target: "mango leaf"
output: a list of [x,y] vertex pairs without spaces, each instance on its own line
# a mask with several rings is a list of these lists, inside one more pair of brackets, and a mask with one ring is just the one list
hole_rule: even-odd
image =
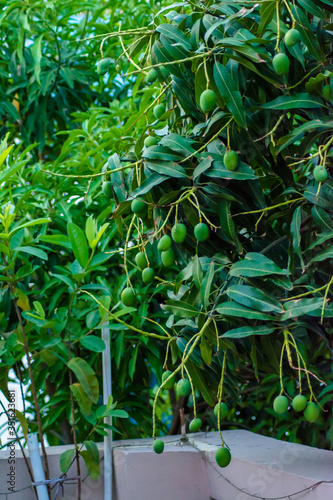
[[230,330],[221,336],[223,338],[241,338],[248,337],[254,335],[268,335],[274,332],[275,328],[264,326],[253,327],[249,326],[244,326],[246,327],[242,327]]
[[193,381],[194,386],[200,393],[203,397],[206,402],[211,406],[215,406],[216,394],[216,388],[209,385],[206,377],[205,376],[205,371],[197,366],[189,359],[186,364],[188,370]]
[[200,162],[193,172],[193,180],[194,180],[211,167],[213,161],[211,157],[207,157],[207,158]]
[[271,297],[260,290],[251,286],[243,285],[234,285],[229,287],[226,291],[227,295],[232,299],[241,304],[247,307],[258,310],[264,312],[271,312],[282,313],[283,309],[281,305],[278,301],[271,298]]
[[195,255],[192,260],[192,264],[193,280],[197,289],[200,289],[202,281],[203,275],[202,269],[198,255]]
[[191,48],[190,41],[183,32],[179,30],[176,26],[169,24],[159,24],[161,25],[157,26],[156,31],[162,34],[171,40],[178,43],[184,47],[186,49],[190,50]]
[[203,361],[207,364],[210,365],[212,361],[212,346],[208,344],[207,340],[205,336],[202,336],[200,344],[200,350]]
[[287,275],[290,273],[286,270],[281,270],[276,264],[265,256],[258,253],[251,252],[246,255],[244,260],[235,263],[231,267],[229,272],[231,276],[236,276],[255,277],[269,275],[274,274]]
[[141,196],[145,194],[150,191],[153,187],[160,184],[165,181],[169,177],[155,173],[146,178],[138,188],[133,191],[131,195],[131,199],[134,198]]
[[27,436],[29,431],[28,426],[28,422],[26,418],[21,412],[16,409],[15,408],[15,413],[16,417],[20,423],[25,440],[27,441]]
[[68,367],[74,372],[84,391],[87,395],[91,401],[97,404],[99,395],[99,386],[97,378],[94,371],[86,361],[82,358],[74,357],[68,363]]
[[200,313],[199,312],[195,307],[188,303],[183,301],[173,300],[169,300],[161,307],[164,309],[168,311],[169,311],[176,316],[183,318],[190,318],[198,315]]
[[280,96],[272,101],[271,101],[260,106],[264,109],[286,110],[299,109],[309,109],[320,108],[325,106],[323,100],[310,94],[303,92],[305,93],[298,93],[293,95],[287,96],[289,95]]
[[260,11],[260,21],[258,27],[258,33],[260,37],[264,33],[267,26],[272,20],[274,15],[276,11],[276,4],[275,0],[273,1],[266,1],[261,4]]
[[214,66],[214,76],[215,82],[219,89],[221,95],[224,100],[226,105],[229,110],[233,115],[237,123],[242,127],[247,128],[246,119],[246,115],[244,107],[242,101],[241,95],[236,85],[232,79],[230,74],[226,68],[221,64],[217,62]]
[[308,246],[306,250],[311,250],[315,248],[317,246],[322,244],[328,240],[329,239],[333,239],[333,231],[331,231],[326,233],[320,234],[318,234],[316,239]]
[[89,253],[87,241],[83,232],[75,223],[71,222],[67,224],[67,232],[70,240],[74,255],[77,260],[83,269],[85,268],[89,260]]
[[315,4],[312,0],[298,0],[298,2],[303,8],[305,12],[308,12],[319,18],[324,19],[326,18],[326,14],[324,10],[319,8]]
[[205,310],[208,307],[212,284],[213,282],[215,269],[214,266],[214,262],[210,262],[209,268],[204,277],[201,284],[200,291],[200,295],[202,304]]
[[85,348],[91,351],[96,352],[101,352],[105,350],[106,346],[105,347],[105,342],[100,338],[96,336],[92,335],[88,335],[81,338],[80,339],[80,344]]
[[169,148],[173,151],[181,154],[186,157],[196,152],[192,147],[193,140],[187,138],[175,133],[169,135],[165,135],[161,140],[159,144],[160,144]]
[[[323,317],[325,318],[327,317],[332,318],[333,316],[333,304],[328,304],[326,303],[324,308],[324,312]],[[322,315],[322,305],[321,307],[308,312],[307,314],[310,316],[317,317],[321,317]]]
[[42,54],[41,49],[41,45],[42,39],[44,35],[43,34],[41,35],[35,39],[34,43],[31,47],[31,53],[33,58],[34,64],[34,75],[36,80],[39,85],[41,84],[40,80],[41,64]]
[[313,258],[309,261],[308,266],[312,265],[315,262],[320,262],[327,259],[333,259],[333,249],[332,247],[328,247],[330,248],[327,248],[318,254]]
[[156,145],[146,148],[142,153],[142,157],[147,159],[154,160],[161,160],[167,162],[168,161],[174,162],[178,161],[183,158],[180,156],[182,155],[176,154],[168,148],[160,145]]
[[68,471],[74,458],[75,454],[75,449],[69,449],[62,453],[60,457],[60,469],[63,474],[66,474]]
[[333,76],[333,73],[326,70],[324,73],[320,73],[315,76],[316,77],[311,77],[308,82],[305,83],[305,88],[307,92],[312,93],[316,92],[316,91],[320,90],[322,82],[323,82],[329,77]]
[[300,8],[293,4],[292,8],[292,12],[295,18],[296,22],[296,27],[300,33],[302,42],[306,45],[308,49],[310,54],[317,60],[323,62],[325,61],[325,55],[322,50],[320,46],[312,28],[308,21],[307,17]]
[[301,316],[310,312],[314,310],[323,305],[323,298],[302,298],[285,302],[284,305],[285,312],[279,317],[280,321],[285,321],[291,318]]
[[238,180],[256,180],[257,177],[253,169],[249,166],[242,162],[241,161],[235,171],[229,171],[224,165],[223,161],[213,161],[212,168],[205,172],[205,175],[216,178],[220,178]]
[[237,236],[234,222],[230,212],[231,202],[230,200],[221,200],[220,205],[219,203],[218,213],[220,221],[221,228],[225,235],[229,240],[233,242],[236,247],[238,253],[242,253],[242,246]]
[[301,236],[300,232],[301,224],[301,208],[300,206],[295,209],[290,226],[290,232],[292,236],[292,239],[293,247],[300,260],[301,265],[303,270],[304,268],[304,263],[302,255],[301,246]]
[[145,164],[146,167],[153,171],[166,176],[174,178],[183,178],[187,177],[186,170],[175,162],[159,161],[161,162],[146,161]]
[[323,192],[323,189],[320,190],[319,194],[317,194],[318,188],[315,186],[308,186],[303,192],[303,196],[311,203],[320,207],[328,210],[332,210],[333,206],[333,202],[326,197]]
[[219,305],[216,309],[216,312],[222,315],[228,316],[232,316],[238,318],[238,317],[250,319],[255,319],[262,320],[266,321],[271,319],[275,319],[275,317],[262,312],[257,311],[244,306],[243,305],[233,301],[229,301]]

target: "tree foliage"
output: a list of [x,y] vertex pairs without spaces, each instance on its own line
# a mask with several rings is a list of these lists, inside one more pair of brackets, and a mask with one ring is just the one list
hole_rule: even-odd
[[[81,2],[64,1],[34,3],[32,8],[19,1],[7,3],[2,15],[4,46],[1,63],[2,165],[0,176],[3,232],[1,236],[1,389],[6,392],[9,368],[27,382],[20,316],[28,341],[44,429],[50,443],[57,443],[54,433],[65,441],[65,429],[73,422],[70,394],[74,399],[79,442],[84,440],[92,427],[103,436],[103,426],[97,426],[101,377],[101,327],[107,321],[112,334],[114,396],[133,418],[116,422],[125,436],[139,436],[168,431],[169,402],[174,405],[174,423],[180,404],[187,404],[188,420],[198,413],[208,429],[244,427],[267,435],[323,447],[332,446],[331,392],[332,388],[332,277],[333,197],[331,133],[333,96],[330,21],[332,1],[286,1],[180,3],[160,5],[129,2],[121,9],[111,2],[86,3],[83,15]],[[318,422],[311,425],[301,413],[290,410],[282,417],[273,410],[273,399],[284,392],[290,400],[300,392],[323,407]],[[164,369],[191,380],[192,396],[175,399],[175,390],[156,389]],[[136,256],[141,251],[155,274],[154,281],[144,283]],[[217,400],[226,402],[231,409],[227,421],[216,421],[211,408]],[[182,223],[186,229],[185,241],[176,244],[173,226]],[[121,299],[125,287],[134,290],[135,304],[125,306]],[[172,247],[162,252],[157,248],[164,234],[173,236]],[[318,165],[324,166],[329,179],[318,183],[313,172]],[[110,57],[105,75],[96,74],[96,63]],[[300,40],[293,45],[285,36],[291,28],[298,31]],[[209,89],[216,95],[205,109],[202,93]],[[225,152],[237,152],[234,165],[226,160]],[[151,404],[157,390],[152,429]],[[138,210],[133,204],[133,199],[144,203]],[[68,385],[69,372],[74,382]]]

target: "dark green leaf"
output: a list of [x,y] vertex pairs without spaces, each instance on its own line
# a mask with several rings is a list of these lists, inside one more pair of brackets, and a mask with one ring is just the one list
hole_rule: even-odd
[[260,326],[256,327],[244,326],[246,327],[242,327],[231,330],[222,335],[222,338],[241,338],[248,337],[254,335],[268,335],[274,332],[275,328],[274,327],[272,328],[264,326]]
[[74,223],[70,222],[67,226],[67,230],[68,234],[75,257],[83,269],[85,268],[88,262],[89,258],[89,253],[87,241],[85,236],[82,230]]
[[251,286],[243,285],[233,285],[226,290],[226,292],[229,297],[237,302],[250,308],[265,312],[271,312],[282,313],[283,309],[280,303],[269,296],[260,290],[255,288]]

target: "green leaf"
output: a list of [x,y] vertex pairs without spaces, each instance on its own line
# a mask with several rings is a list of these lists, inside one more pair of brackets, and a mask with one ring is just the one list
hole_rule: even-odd
[[85,450],[79,452],[82,457],[83,458],[89,474],[90,476],[93,480],[97,480],[99,478],[100,472],[100,464],[96,462],[95,461],[89,452]]
[[274,274],[287,275],[290,273],[286,270],[282,270],[272,261],[263,255],[258,253],[251,252],[245,255],[245,259],[236,263],[232,265],[229,272],[231,276],[257,277],[262,276]]
[[131,380],[133,381],[134,374],[135,372],[137,359],[138,351],[138,346],[135,346],[133,350],[132,349],[131,357],[128,364],[128,373]]
[[112,417],[115,418],[129,418],[129,414],[124,410],[116,409],[110,409],[106,411],[106,413],[107,415]]
[[316,6],[315,3],[311,0],[298,0],[298,2],[303,8],[305,12],[308,12],[321,19],[325,19],[326,15],[325,11]]
[[93,215],[92,215],[88,217],[86,223],[86,228],[85,230],[87,239],[89,243],[89,244],[91,248],[91,244],[95,238],[96,234],[97,227],[96,226]]
[[33,58],[34,64],[34,75],[36,80],[39,85],[41,84],[40,80],[41,64],[42,53],[41,52],[41,45],[42,39],[44,35],[42,34],[36,39],[30,50]]
[[68,237],[68,236],[60,234],[55,234],[51,235],[42,235],[38,236],[38,240],[44,242],[53,244],[65,247],[66,248],[71,250],[72,249],[70,241]]
[[166,176],[174,178],[183,178],[188,177],[183,167],[174,162],[158,162],[146,161],[145,164],[146,167],[153,171]]
[[203,275],[202,268],[199,260],[198,255],[195,255],[192,260],[192,264],[193,280],[197,289],[200,289],[202,281]]
[[247,165],[242,162],[241,161],[235,171],[229,171],[224,165],[223,161],[213,161],[212,168],[205,172],[205,176],[206,175],[210,177],[227,179],[238,180],[257,180],[257,176],[251,167]]
[[248,337],[254,335],[268,335],[274,332],[275,328],[271,328],[264,326],[260,326],[256,327],[244,326],[246,327],[242,327],[230,330],[224,334],[223,333],[222,338],[241,338]]
[[15,145],[12,145],[8,147],[3,151],[1,152],[0,157],[0,166],[1,166],[7,157],[10,153],[14,146]]
[[[23,224],[19,223],[19,225],[14,225],[13,229],[10,231],[9,236],[12,237],[15,233],[21,229],[28,227],[33,227],[31,226],[39,225],[52,222],[50,219],[42,218],[40,219],[38,219],[24,223]],[[1,178],[0,180],[1,182]]]
[[137,189],[134,190],[131,196],[131,199],[134,198],[141,196],[145,194],[151,190],[154,187],[160,184],[165,181],[169,177],[155,173],[146,178]]
[[323,100],[310,94],[304,92],[292,95],[286,95],[280,96],[273,100],[260,106],[264,109],[286,110],[299,109],[311,109],[320,108],[325,106]]
[[88,397],[81,384],[77,383],[76,383],[69,386],[71,390],[73,393],[74,397],[78,403],[81,410],[83,414],[87,416],[91,414],[91,410],[92,402],[90,398]]
[[327,248],[318,254],[308,262],[307,266],[311,266],[314,262],[320,262],[327,259],[332,259],[333,257],[333,249],[332,247],[328,247],[330,248]]
[[317,239],[314,239],[312,243],[307,247],[306,251],[312,250],[313,249],[317,246],[322,244],[328,240],[329,239],[333,239],[333,231],[329,231],[331,232],[323,233],[322,235],[318,234],[317,237]]
[[75,223],[71,222],[67,224],[67,230],[68,234],[72,247],[74,255],[77,260],[83,269],[85,268],[89,260],[89,253],[87,241],[83,232]]
[[169,311],[176,316],[183,318],[190,318],[198,315],[199,311],[193,306],[192,305],[187,303],[187,302],[175,300],[168,300],[165,305],[162,306],[162,308],[168,311]]
[[280,321],[285,321],[291,318],[298,317],[308,313],[314,310],[323,305],[323,298],[302,298],[285,302],[284,305],[285,312],[279,317]]
[[48,260],[48,255],[42,250],[35,247],[25,246],[23,247],[19,247],[15,249],[15,251],[25,253],[36,256],[43,260]]
[[99,386],[97,378],[94,371],[87,362],[83,358],[73,357],[68,363],[68,367],[74,372],[84,391],[93,403],[97,404],[99,395]]
[[260,11],[260,21],[258,25],[258,33],[260,37],[264,33],[267,26],[272,20],[275,12],[276,12],[276,4],[275,0],[273,1],[266,1],[261,4]]
[[193,383],[195,387],[200,393],[206,402],[211,406],[215,406],[216,394],[216,388],[210,386],[205,375],[205,370],[200,368],[196,365],[189,359],[186,364],[188,370],[192,379]]
[[209,268],[204,277],[201,284],[200,293],[201,301],[203,306],[205,310],[208,308],[211,289],[214,277],[215,268],[214,267],[214,262],[210,262]]
[[247,307],[264,312],[271,312],[282,313],[283,309],[280,303],[269,296],[260,290],[251,286],[243,285],[233,285],[226,290],[227,295],[232,299],[241,304]]
[[238,317],[250,319],[255,319],[267,321],[268,320],[275,319],[275,317],[264,313],[253,310],[238,303],[233,301],[229,301],[219,305],[216,309],[216,312],[222,315],[228,316],[232,316],[238,318]]
[[321,49],[313,30],[306,16],[300,8],[293,4],[292,8],[292,12],[295,18],[296,22],[295,28],[297,28],[301,35],[302,42],[306,45],[308,49],[310,54],[318,61],[325,62],[325,55]]
[[319,207],[313,206],[311,209],[311,214],[313,218],[314,222],[319,229],[324,233],[333,231],[333,221],[326,211]]
[[60,457],[60,469],[63,474],[66,474],[68,471],[70,467],[72,462],[75,455],[75,449],[69,449],[62,453]]
[[332,212],[333,205],[333,201],[329,200],[323,193],[323,189],[320,190],[319,194],[316,192],[318,192],[318,188],[314,186],[309,186],[304,190],[303,195],[309,202],[313,204],[328,210]]
[[[333,316],[333,304],[325,304],[323,317],[326,318],[332,318]],[[320,308],[309,311],[308,314],[310,316],[317,317],[321,317],[322,315],[322,307],[320,307]]]
[[299,206],[294,211],[290,227],[290,232],[292,237],[293,247],[296,253],[299,257],[302,268],[303,270],[304,268],[304,263],[302,255],[301,246],[301,236],[300,231],[302,218],[301,220],[301,207]]
[[171,40],[178,43],[184,47],[186,49],[190,50],[191,48],[190,41],[185,35],[182,31],[181,31],[175,26],[171,24],[159,24],[161,25],[157,26],[156,31],[162,34]]
[[146,159],[155,160],[161,160],[167,162],[174,162],[179,161],[183,157],[178,154],[176,154],[169,149],[169,148],[161,146],[162,145],[156,145],[146,148],[142,153],[142,157]]
[[85,348],[91,351],[96,352],[100,352],[104,351],[106,347],[105,343],[102,339],[98,337],[93,335],[88,335],[90,336],[85,336],[81,338],[80,339],[80,344]]
[[99,460],[100,460],[99,456],[99,452],[97,446],[95,442],[90,440],[87,440],[82,443],[85,445],[86,449],[87,450],[94,461],[94,462],[99,464]]
[[199,163],[197,167],[195,169],[193,173],[193,180],[194,180],[211,167],[213,161],[211,157],[208,157]]
[[192,140],[175,133],[171,133],[173,134],[166,135],[161,139],[160,144],[169,148],[173,151],[182,155],[186,157],[195,153],[196,152],[191,145],[193,142]]
[[231,201],[227,200],[222,200],[219,204],[218,212],[220,221],[221,228],[226,237],[234,243],[236,247],[238,253],[242,253],[242,246],[239,241],[238,237],[236,233],[235,225],[232,218],[230,209],[231,205]]
[[243,106],[241,95],[236,85],[232,79],[230,74],[226,68],[221,64],[217,62],[214,66],[214,76],[215,82],[218,87],[222,97],[224,99],[225,103],[229,110],[233,115],[237,123],[242,127],[247,128],[246,119],[246,115],[245,110]]
[[200,344],[200,350],[203,361],[207,364],[210,365],[212,361],[212,346],[209,345],[205,336],[202,336]]

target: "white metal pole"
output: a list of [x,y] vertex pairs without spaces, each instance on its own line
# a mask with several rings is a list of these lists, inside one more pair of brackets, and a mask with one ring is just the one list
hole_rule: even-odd
[[[102,328],[102,338],[106,344],[106,348],[103,352],[103,403],[106,404],[110,395],[112,395],[112,385],[111,362],[111,349],[110,330],[107,328]],[[104,437],[104,500],[112,500],[112,429],[106,430],[109,435]],[[112,423],[112,417],[104,417],[104,423],[108,424]]]
[[[45,477],[39,448],[37,433],[30,433],[27,437],[27,441],[29,453],[34,479],[35,482],[40,482],[45,481]],[[38,500],[49,500],[47,485],[43,484],[36,487],[38,496]]]

